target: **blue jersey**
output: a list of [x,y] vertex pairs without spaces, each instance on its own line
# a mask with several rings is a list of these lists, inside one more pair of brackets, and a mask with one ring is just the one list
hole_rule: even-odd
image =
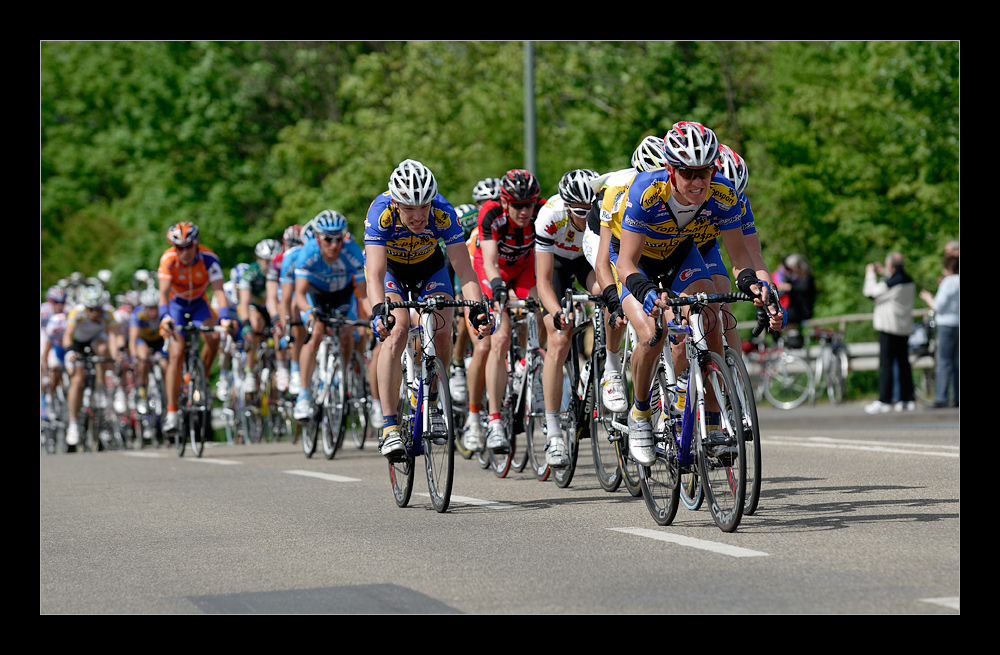
[[742,210],[732,183],[724,176],[717,173],[710,184],[705,200],[695,213],[692,219],[681,226],[670,205],[672,187],[667,169],[659,169],[637,174],[629,186],[625,207],[621,215],[620,226],[612,225],[614,233],[618,227],[618,237],[622,231],[643,234],[645,239],[642,256],[648,259],[663,260],[670,256],[680,244],[692,236],[697,244],[712,240],[723,231],[742,228]]
[[307,278],[311,286],[323,293],[331,293],[343,290],[349,287],[353,288],[354,282],[364,282],[363,253],[356,242],[345,240],[339,255],[334,262],[327,262],[322,258],[318,241],[314,239],[304,244],[296,259],[294,274],[295,279]]
[[295,266],[298,259],[298,256],[302,249],[302,245],[295,246],[284,252],[283,256],[278,280],[280,284],[294,284],[294,278]]
[[464,232],[452,204],[439,193],[431,202],[430,217],[424,229],[418,234],[409,231],[402,223],[398,211],[392,203],[388,191],[376,197],[370,206],[366,217],[364,238],[367,243],[386,247],[387,269],[398,278],[416,278],[427,279],[434,273],[446,267],[439,241],[445,246],[464,242]]

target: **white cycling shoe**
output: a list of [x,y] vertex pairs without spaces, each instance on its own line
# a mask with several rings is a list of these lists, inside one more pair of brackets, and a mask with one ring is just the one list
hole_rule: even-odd
[[601,394],[603,404],[608,411],[616,414],[625,412],[628,406],[625,388],[621,373],[613,371],[609,371],[604,374],[601,383],[602,392]]
[[635,417],[631,411],[628,417],[629,436],[628,434],[629,452],[634,461],[643,466],[651,466],[655,461],[654,442],[650,417]]

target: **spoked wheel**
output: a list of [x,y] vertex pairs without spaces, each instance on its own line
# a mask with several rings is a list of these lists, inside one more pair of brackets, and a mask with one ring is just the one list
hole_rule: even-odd
[[463,427],[466,423],[468,406],[455,406],[454,403],[452,413],[455,436],[455,449],[457,453],[467,460],[471,459],[474,453],[473,451],[465,447],[463,436]]
[[354,351],[348,373],[349,387],[349,410],[347,420],[348,427],[354,444],[357,449],[363,449],[370,429],[370,388],[364,359],[360,352]]
[[[517,400],[512,387],[514,381],[509,373],[507,383],[502,401],[501,414],[501,424],[508,442],[509,448],[507,453],[499,453],[486,447],[485,449],[489,462],[489,466],[497,477],[502,478],[506,477],[511,467],[512,461],[512,453],[516,451],[515,408],[515,404]],[[513,364],[508,360],[508,370],[512,371]]]
[[[412,433],[412,415],[408,398],[408,393],[404,387],[404,392],[400,394],[397,416],[401,418],[400,425],[401,433],[404,444],[404,452],[389,460],[389,474],[392,491],[397,506],[402,508],[407,506],[411,497],[413,487],[415,463],[413,452]],[[404,370],[404,380],[406,379]]]
[[607,429],[614,415],[605,408],[601,396],[602,392],[600,381],[603,377],[603,360],[594,355],[591,375],[594,381],[591,385],[591,401],[593,409],[591,413],[590,430],[591,447],[596,471],[599,483],[605,491],[613,492],[618,489],[622,481],[622,476],[615,450],[615,444],[611,438],[612,433]]
[[765,396],[774,407],[787,410],[800,406],[809,396],[813,387],[813,374],[807,362],[799,356],[783,353],[767,364],[763,383]]
[[317,443],[319,437],[320,425],[324,418],[323,414],[314,407],[314,412],[311,418],[301,423],[301,438],[303,450],[306,458],[311,458],[316,451]]
[[743,432],[746,454],[746,491],[743,515],[753,515],[758,507],[762,476],[761,442],[755,396],[749,374],[740,353],[727,347],[725,351],[726,361],[729,367],[743,414]]
[[679,504],[680,474],[678,446],[670,428],[665,429],[662,416],[654,433],[656,460],[651,466],[639,466],[640,482],[643,498],[649,512],[657,524],[662,526],[670,525],[675,517]]
[[432,434],[423,437],[424,458],[429,492],[434,507],[437,512],[445,512],[449,506],[453,484],[455,445],[456,435],[450,390],[445,368],[439,360],[436,367],[437,398],[446,429],[444,435]]
[[535,394],[535,385],[541,386],[544,368],[544,362],[536,359],[536,364],[526,371],[527,378],[526,391],[527,396],[525,406],[525,439],[530,466],[534,474],[539,481],[546,481],[551,471],[546,462],[545,455],[547,441],[545,431],[545,411],[544,404],[539,408],[536,403],[536,399],[542,398],[543,394]]
[[736,530],[743,515],[746,492],[746,472],[747,466],[742,413],[737,392],[728,366],[721,356],[713,352],[703,367],[703,374],[706,394],[714,394],[721,408],[718,433],[712,434],[713,429],[699,430],[701,439],[698,449],[700,472],[704,489],[714,521],[722,532],[732,532]]
[[346,381],[347,374],[343,359],[338,356],[333,359],[332,365],[334,373],[331,377],[335,382],[331,385],[323,406],[324,420],[321,427],[323,451],[327,459],[333,459],[343,441],[346,427],[345,422],[345,415],[347,410]]
[[553,475],[556,483],[561,489],[569,486],[574,476],[577,465],[581,440],[589,437],[590,421],[579,422],[579,418],[581,414],[581,403],[586,403],[587,399],[578,397],[576,389],[579,367],[575,368],[568,360],[564,365],[564,380],[569,380],[569,402],[563,423],[565,440],[569,462],[568,466],[560,469],[554,469]]
[[203,371],[200,366],[194,370],[190,371],[187,394],[185,399],[187,420],[186,435],[179,435],[179,440],[183,441],[186,436],[196,457],[202,457],[207,436],[211,428],[210,424],[211,398],[209,394],[208,385]]
[[686,508],[693,511],[700,509],[704,499],[704,493],[700,477],[697,468],[696,461],[689,470],[682,470],[680,476],[679,496],[681,501]]
[[[631,457],[628,446],[628,433],[622,433],[614,443],[619,466],[622,476],[622,480],[631,496],[636,497],[641,495],[640,477],[639,466]],[[623,371],[625,376],[627,397],[631,399],[633,394],[631,376],[631,365],[630,356],[627,356],[623,364]],[[628,414],[631,410],[631,405],[618,419],[620,423],[627,424]]]

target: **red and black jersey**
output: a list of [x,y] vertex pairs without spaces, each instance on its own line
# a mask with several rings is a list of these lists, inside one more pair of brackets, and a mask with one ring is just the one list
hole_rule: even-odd
[[523,262],[533,253],[535,244],[534,223],[540,209],[545,205],[546,199],[538,198],[532,218],[524,227],[517,227],[509,218],[498,201],[491,200],[484,203],[479,212],[479,227],[475,255],[475,264],[482,266],[481,242],[485,240],[497,241],[500,267],[515,266]]

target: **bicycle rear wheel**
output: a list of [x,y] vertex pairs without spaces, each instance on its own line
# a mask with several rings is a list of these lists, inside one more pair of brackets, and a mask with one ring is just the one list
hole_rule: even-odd
[[516,383],[513,374],[513,362],[508,356],[508,381],[504,391],[501,409],[501,421],[509,446],[508,453],[499,453],[486,447],[489,466],[497,477],[502,478],[506,477],[511,467],[515,450],[517,446],[516,442],[515,415],[517,396],[512,385]]
[[613,416],[604,406],[601,396],[602,395],[601,382],[604,370],[603,361],[596,352],[591,358],[592,364],[591,376],[593,380],[590,386],[591,403],[593,410],[590,414],[590,425],[589,429],[593,459],[599,483],[606,492],[615,492],[622,483],[622,476],[615,450],[615,444],[608,428]]
[[[200,358],[196,367],[188,372],[187,383],[188,390],[186,398],[187,430],[187,436],[194,454],[199,458],[203,455],[207,435],[210,428],[210,414],[211,400],[202,362]],[[184,437],[180,434],[179,438],[182,442]]]
[[780,409],[790,410],[799,406],[808,398],[813,387],[813,375],[808,363],[800,357],[786,353],[780,354],[767,363],[764,376],[764,395],[773,406]]
[[446,428],[444,435],[425,435],[423,439],[424,456],[428,487],[433,506],[437,512],[444,512],[449,508],[454,477],[455,433],[451,394],[445,367],[438,360],[435,373],[436,380],[432,380],[432,384],[436,382],[438,403]]
[[755,395],[750,378],[741,354],[737,351],[726,347],[725,353],[742,411],[743,417],[743,428],[746,456],[746,489],[744,509],[744,515],[753,515],[758,507],[762,476],[761,441]]
[[353,354],[348,370],[349,390],[347,426],[350,432],[354,444],[357,449],[363,449],[370,429],[370,386],[367,376],[367,370],[363,355],[357,349]]
[[639,466],[640,484],[644,501],[650,514],[658,525],[664,526],[670,525],[675,517],[679,505],[680,481],[679,455],[677,443],[671,429],[665,428],[662,413],[654,431],[656,459],[652,466]]
[[[566,488],[571,484],[577,465],[581,439],[588,437],[589,421],[582,420],[582,411],[586,403],[586,395],[582,398],[577,395],[577,383],[578,374],[574,366],[568,362],[564,366],[564,379],[569,379],[570,395],[570,401],[566,412],[567,418],[563,423],[565,440],[569,462],[568,466],[553,470],[553,476],[557,486],[561,488]],[[572,349],[569,357],[573,357]]]
[[746,455],[742,414],[738,395],[728,366],[721,356],[713,352],[701,369],[707,395],[713,393],[721,408],[720,433],[712,442],[702,420],[698,428],[700,439],[698,450],[700,473],[705,494],[715,523],[724,532],[732,532],[737,529],[743,514],[746,492]]

